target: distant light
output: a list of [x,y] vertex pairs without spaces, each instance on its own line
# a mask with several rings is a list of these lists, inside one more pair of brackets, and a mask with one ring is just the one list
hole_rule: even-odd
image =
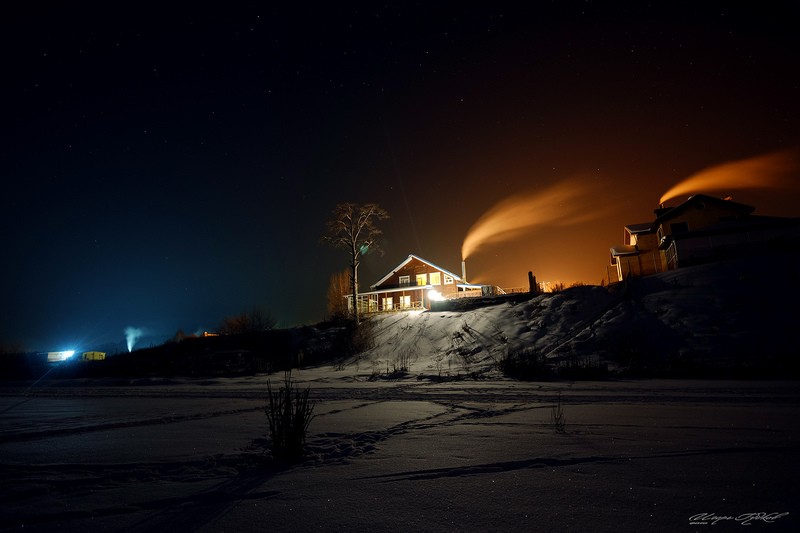
[[64,361],[71,357],[75,353],[74,350],[67,350],[69,351],[49,352],[47,354],[47,362],[57,362]]

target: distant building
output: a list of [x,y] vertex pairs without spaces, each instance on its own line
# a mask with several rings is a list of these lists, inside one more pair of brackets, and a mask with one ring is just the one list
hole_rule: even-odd
[[[359,292],[358,297],[359,312],[366,313],[401,310],[430,309],[430,301],[468,296],[480,296],[488,292],[489,286],[470,284],[466,282],[464,273],[460,276],[411,253],[405,260],[395,267],[377,282],[371,286],[369,291]],[[352,310],[352,295],[348,295],[348,308]]]
[[106,359],[106,353],[98,351],[90,351],[82,353],[82,361],[101,361]]
[[611,265],[615,275],[610,275],[611,281],[621,281],[630,275],[641,276],[692,265],[746,255],[765,254],[772,250],[785,250],[800,244],[800,218],[771,217],[752,215],[755,207],[702,194],[697,194],[675,207],[661,207],[655,210],[656,219],[651,223],[633,224],[625,227],[624,244],[611,247]]

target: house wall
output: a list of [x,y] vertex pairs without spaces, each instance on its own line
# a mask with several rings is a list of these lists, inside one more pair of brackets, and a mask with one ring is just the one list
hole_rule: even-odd
[[648,233],[637,235],[637,245],[640,251],[640,261],[642,272],[641,276],[666,271],[666,264],[664,254],[658,249],[659,241],[658,237],[656,233]]
[[[440,270],[432,267],[416,259],[412,259],[411,261],[396,271],[384,282],[380,286],[375,286],[373,290],[378,291],[382,289],[393,288],[401,286],[400,278],[404,276],[408,276],[411,287],[416,286],[417,282],[417,275],[424,274],[426,280],[425,285],[429,285],[443,295],[453,294],[458,291],[455,280]],[[432,283],[431,273],[439,273],[439,283]],[[446,283],[446,276],[451,279],[451,283]]]
[[658,237],[655,233],[644,233],[632,234],[626,230],[626,244],[635,245],[639,251],[638,255],[617,256],[615,265],[617,273],[618,281],[623,281],[628,275],[641,276],[666,271],[666,262],[663,252],[658,249],[659,242]]
[[402,309],[419,309],[427,307],[429,304],[422,289],[414,289],[406,291],[385,293],[378,294],[377,304],[380,311],[384,311]]
[[626,245],[635,245],[636,243],[635,241],[636,237],[626,228],[625,228],[623,234],[624,232],[623,239],[623,244]]
[[762,255],[771,248],[778,249],[788,249],[796,246],[800,236],[800,229],[796,226],[778,227],[780,228],[756,229],[735,233],[697,236],[676,239],[671,245],[668,251],[670,255],[670,268],[674,268],[732,257],[751,255]]
[[694,231],[714,224],[718,222],[722,219],[737,214],[737,211],[730,209],[726,206],[713,203],[698,202],[689,206],[673,218],[669,218],[661,223],[660,230],[664,236],[673,234],[673,227],[675,224],[686,223],[688,226],[688,231]]

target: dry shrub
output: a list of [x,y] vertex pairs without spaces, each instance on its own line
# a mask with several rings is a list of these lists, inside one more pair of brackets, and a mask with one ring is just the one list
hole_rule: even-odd
[[283,385],[277,390],[272,389],[270,381],[266,382],[268,395],[265,413],[268,419],[273,458],[285,460],[292,462],[297,461],[303,454],[303,448],[308,427],[313,417],[314,403],[309,400],[310,386],[301,391],[291,379],[291,371],[285,372]]

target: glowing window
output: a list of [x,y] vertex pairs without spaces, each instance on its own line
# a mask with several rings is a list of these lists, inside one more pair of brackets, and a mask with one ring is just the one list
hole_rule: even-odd
[[400,296],[400,305],[402,308],[406,308],[411,307],[411,304],[410,295]]
[[454,279],[452,276],[446,275],[444,277],[444,284],[447,285],[451,285],[454,283]]
[[427,285],[427,274],[417,274],[416,277],[416,285],[419,286],[423,286]]
[[441,285],[441,273],[439,272],[434,272],[429,274],[430,280],[429,284],[434,285]]
[[392,310],[393,308],[393,297],[389,297],[387,298],[382,298],[382,304],[383,310]]

